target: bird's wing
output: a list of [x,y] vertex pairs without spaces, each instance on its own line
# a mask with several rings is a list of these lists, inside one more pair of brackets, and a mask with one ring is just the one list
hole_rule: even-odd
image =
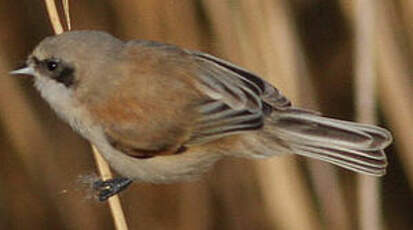
[[198,106],[198,112],[202,115],[196,121],[190,140],[185,144],[189,145],[200,144],[221,138],[225,136],[247,131],[260,129],[263,124],[263,119],[266,114],[271,113],[273,109],[282,110],[290,106],[290,101],[285,97],[274,87],[254,74],[233,64],[204,53],[199,52],[187,51],[191,54],[198,66],[198,71],[196,75],[196,87],[208,97],[208,100]]
[[[141,158],[181,152],[183,148],[208,142],[221,138],[225,136],[258,129],[262,127],[265,115],[270,113],[274,110],[282,110],[290,106],[290,102],[275,88],[259,77],[239,67],[205,53],[183,50],[177,47],[154,42],[137,41],[132,44],[135,52],[128,52],[137,63],[144,63],[150,71],[139,69],[143,64],[129,65],[134,67],[128,75],[138,77],[132,81],[127,81],[122,87],[122,92],[105,93],[110,96],[106,103],[96,107],[96,114],[102,122],[106,136],[113,147],[129,155]],[[150,48],[150,58],[145,56]],[[135,90],[145,84],[145,89]],[[116,85],[123,85],[120,81]]]

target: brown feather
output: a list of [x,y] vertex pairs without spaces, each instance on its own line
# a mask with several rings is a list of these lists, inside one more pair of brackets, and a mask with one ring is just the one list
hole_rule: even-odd
[[[180,66],[169,60],[174,60],[171,56],[175,55],[177,60],[186,61],[180,56],[184,55],[178,50],[168,49],[166,53],[163,49],[141,46],[137,43],[126,48],[122,55],[130,61],[124,65],[120,64],[116,74],[124,76],[111,82],[102,82],[98,89],[111,92],[105,93],[106,97],[93,103],[88,107],[91,113],[104,129],[105,134],[115,148],[129,155],[137,157],[143,157],[172,154],[176,153],[189,136],[191,125],[197,114],[194,110],[193,104],[200,100],[200,95],[193,88],[187,75],[190,71],[190,65]],[[150,55],[146,54],[150,50]],[[174,106],[170,105],[172,101]],[[90,92],[97,93],[92,90]]]

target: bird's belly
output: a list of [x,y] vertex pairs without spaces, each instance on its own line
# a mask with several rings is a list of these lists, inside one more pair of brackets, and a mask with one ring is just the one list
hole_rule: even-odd
[[123,176],[138,181],[156,183],[170,183],[194,179],[201,175],[205,172],[213,165],[215,161],[222,157],[222,154],[216,154],[198,149],[189,150],[181,154],[160,156],[144,159],[135,158],[127,155],[113,148],[108,142],[103,142],[96,144],[102,155],[106,158],[113,169]]

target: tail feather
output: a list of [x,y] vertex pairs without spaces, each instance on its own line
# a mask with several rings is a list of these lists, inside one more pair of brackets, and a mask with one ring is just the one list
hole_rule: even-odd
[[319,147],[292,145],[291,147],[297,154],[305,156],[322,160],[342,167],[351,170],[361,173],[377,176],[383,176],[386,172],[387,161],[382,150],[376,150],[376,155],[381,155],[380,159],[376,159],[368,157],[362,156],[367,154],[365,153],[352,150],[343,150],[332,148],[326,149]]
[[392,142],[392,136],[387,130],[374,126],[322,117],[299,109],[292,108],[285,111],[279,112],[271,118],[272,120],[274,129],[273,134],[285,142],[293,152],[301,155],[326,161],[331,163],[354,171],[377,176],[384,175],[387,164],[387,160],[383,150]]

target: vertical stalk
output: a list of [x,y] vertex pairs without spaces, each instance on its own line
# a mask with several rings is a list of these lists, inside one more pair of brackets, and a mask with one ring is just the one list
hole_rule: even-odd
[[[114,224],[117,230],[126,230],[128,229],[126,221],[122,207],[119,197],[116,195],[108,199],[110,208],[114,222]],[[54,0],[45,0],[46,7],[48,12],[51,23],[54,30],[55,34],[60,34],[64,32],[62,24],[60,20],[59,14],[58,14],[56,5]],[[112,173],[111,175],[110,169],[107,163],[101,156],[96,147],[92,145],[93,152],[95,157],[97,167],[102,179],[105,180],[112,178]],[[64,8],[65,17],[67,21],[68,29],[71,30],[70,15],[69,8],[69,4],[68,0],[62,0]]]
[[[376,79],[375,56],[375,26],[376,0],[357,0],[355,3],[355,72],[356,107],[357,119],[360,122],[373,124],[376,123],[376,98],[375,91]],[[381,217],[380,197],[379,188],[380,184],[377,178],[361,175],[358,178],[359,217],[359,228],[363,230],[378,230],[382,229]]]
[[[117,230],[127,230],[128,228],[124,213],[122,207],[120,200],[118,195],[114,195],[108,199],[109,204],[114,223],[115,226]],[[92,148],[97,167],[102,180],[107,180],[112,178],[112,175],[108,164],[103,158],[95,146],[92,145]]]

